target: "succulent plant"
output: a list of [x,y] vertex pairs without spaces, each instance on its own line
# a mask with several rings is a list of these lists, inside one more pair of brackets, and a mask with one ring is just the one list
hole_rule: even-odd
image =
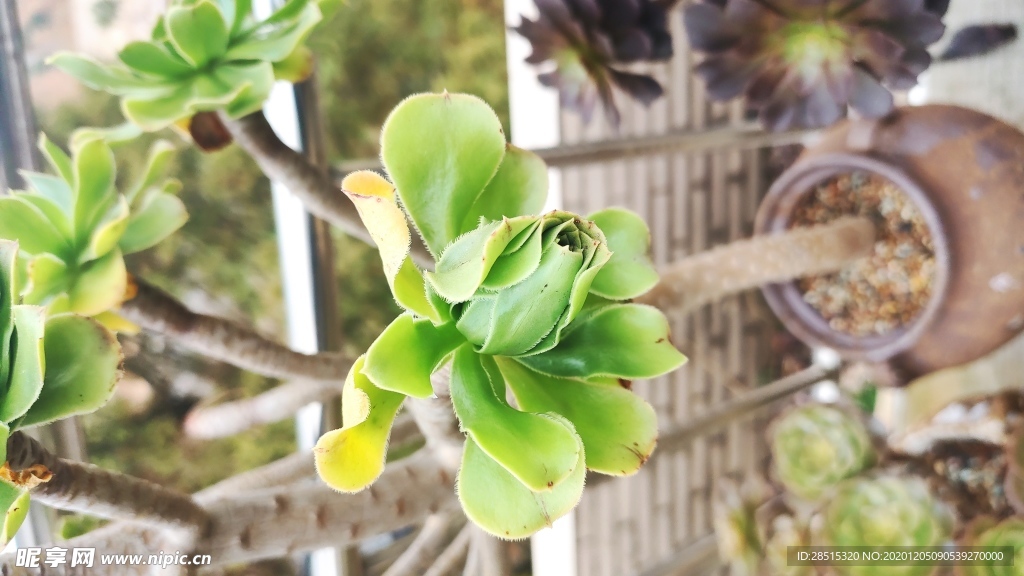
[[[954,517],[949,507],[935,497],[924,480],[916,477],[891,474],[853,478],[842,482],[825,508],[822,535],[825,546],[942,546],[947,544],[952,536]],[[843,566],[834,568],[840,573],[855,576],[920,576],[932,574],[936,571],[936,565]]]
[[[114,336],[101,325],[90,319],[68,313],[48,316],[42,307],[23,304],[19,295],[18,243],[0,239],[0,385],[0,462],[6,461],[7,437],[16,429],[42,424],[70,416],[94,411],[107,402],[110,397],[119,374],[121,351]],[[15,476],[4,466],[0,471],[0,510],[6,513],[0,537],[5,545],[27,514],[27,490],[34,485]]]
[[993,518],[989,517],[980,518],[971,523],[966,529],[962,542],[963,546],[978,547],[1005,547],[1009,546],[1013,548],[1013,558],[1012,565],[995,565],[995,562],[989,563],[984,562],[958,566],[957,571],[959,576],[1019,576],[1024,573],[1024,518],[1016,516],[1005,519],[1000,522]]
[[811,545],[810,530],[806,523],[790,515],[780,515],[773,520],[765,546],[765,561],[770,573],[774,576],[812,576],[815,572],[812,566],[790,564],[788,555],[789,547],[806,546]]
[[102,64],[84,55],[60,52],[51,59],[52,63],[90,87],[120,96],[124,117],[145,131],[156,131],[178,122],[188,125],[196,113],[221,111],[234,119],[258,111],[269,95],[275,79],[298,81],[311,71],[311,53],[303,44],[304,39],[323,16],[317,0],[290,0],[263,21],[255,21],[251,14],[251,0],[176,0],[154,27],[150,40],[130,42],[119,54],[120,64]]
[[804,499],[813,500],[821,498],[843,480],[859,473],[871,466],[875,460],[875,452],[870,435],[862,419],[848,411],[833,406],[821,404],[805,404],[791,409],[779,416],[772,426],[770,432],[770,443],[776,475],[788,491]]
[[516,31],[531,43],[532,53],[525,61],[536,65],[551,61],[555,69],[539,74],[538,78],[543,85],[558,88],[563,106],[577,109],[588,123],[599,99],[610,123],[617,126],[621,118],[614,100],[613,85],[646,105],[660,97],[663,91],[659,83],[649,76],[623,71],[616,66],[635,62],[664,60],[672,57],[672,45],[667,23],[667,9],[664,3],[651,0],[537,0],[539,15],[536,21],[524,17]]
[[764,532],[758,524],[757,511],[771,496],[770,488],[760,479],[752,478],[739,487],[731,483],[724,484],[720,495],[713,508],[713,522],[720,558],[731,566],[734,574],[757,574],[764,552]]
[[1024,441],[1024,427],[1018,425],[1008,436],[1005,447],[1006,470],[1004,480],[1004,491],[1007,502],[1017,514],[1024,514]]
[[[434,394],[430,375],[452,360],[450,391],[456,414],[467,436],[457,489],[466,514],[488,532],[504,538],[524,538],[571,510],[580,498],[587,469],[618,476],[636,472],[654,449],[657,434],[654,410],[622,384],[629,379],[653,377],[672,371],[686,360],[669,341],[669,324],[657,309],[623,301],[649,290],[658,278],[647,256],[650,236],[642,220],[626,210],[610,209],[586,218],[559,210],[536,217],[547,193],[547,168],[536,155],[507,144],[495,113],[482,101],[471,96],[445,93],[410,96],[391,113],[382,131],[382,157],[391,181],[373,172],[352,173],[341,183],[377,244],[394,297],[407,311],[390,324],[352,368],[344,389],[343,428],[323,435],[315,449],[319,475],[330,485],[347,493],[364,489],[382,472],[390,427],[405,397],[426,398]],[[410,220],[437,261],[433,272],[422,273],[410,259]],[[510,390],[519,408],[506,401]]]
[[20,295],[26,304],[45,306],[50,314],[68,311],[98,318],[114,327],[121,322],[111,311],[123,301],[127,288],[127,275],[123,255],[151,247],[182,226],[187,219],[185,207],[175,194],[180,187],[179,181],[162,177],[173,148],[166,141],[158,141],[151,147],[147,163],[138,181],[124,195],[115,189],[115,161],[110,147],[101,139],[86,139],[75,147],[71,157],[42,135],[39,146],[56,175],[28,172],[22,173],[30,188],[0,199],[0,238],[20,242],[19,263],[25,278]]
[[890,89],[906,89],[917,83],[917,76],[932,63],[926,47],[940,38],[945,30],[940,17],[943,6],[927,6],[921,1],[855,0],[725,0],[692,4],[684,12],[685,24],[692,48],[707,54],[695,71],[705,82],[709,95],[716,100],[728,100],[744,94],[748,108],[757,111],[763,124],[770,130],[826,126],[846,116],[848,105],[865,117],[874,118],[886,115],[894,106]]

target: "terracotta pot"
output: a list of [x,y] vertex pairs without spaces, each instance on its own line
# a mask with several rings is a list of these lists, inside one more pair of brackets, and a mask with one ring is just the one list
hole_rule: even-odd
[[1006,342],[1024,327],[1024,133],[980,112],[953,106],[929,106],[902,108],[880,121],[846,121],[828,129],[817,144],[807,149],[772,186],[758,212],[754,230],[761,235],[785,230],[797,202],[817,184],[833,176],[859,170],[878,174],[902,188],[919,208],[932,232],[938,268],[932,298],[913,322],[883,335],[859,338],[832,330],[816,311],[804,302],[794,282],[762,287],[768,303],[789,330],[808,344],[831,347],[848,359],[891,360],[911,377],[977,359]]

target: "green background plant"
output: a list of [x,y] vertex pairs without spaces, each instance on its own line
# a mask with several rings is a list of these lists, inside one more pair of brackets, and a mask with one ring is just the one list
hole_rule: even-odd
[[251,0],[179,0],[172,5],[154,27],[150,41],[132,41],[119,52],[120,64],[107,65],[82,55],[60,53],[51,59],[52,63],[91,87],[121,96],[122,111],[127,119],[145,131],[155,131],[200,112],[222,110],[234,119],[258,111],[270,93],[275,79],[300,80],[309,68],[310,53],[301,43],[322,17],[319,2],[312,0],[291,0],[265,19],[257,21],[251,17]]

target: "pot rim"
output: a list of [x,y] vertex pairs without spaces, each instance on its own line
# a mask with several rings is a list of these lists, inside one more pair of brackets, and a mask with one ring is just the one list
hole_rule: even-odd
[[832,348],[846,359],[882,362],[912,347],[935,319],[945,299],[950,278],[950,249],[945,227],[936,207],[918,181],[897,165],[872,156],[845,152],[833,152],[798,161],[775,181],[763,199],[755,219],[755,234],[771,234],[785,231],[796,204],[816,185],[832,177],[857,171],[864,171],[886,178],[907,195],[920,212],[931,233],[936,263],[932,294],[927,304],[910,323],[881,335],[858,337],[832,329],[818,312],[804,301],[795,281],[762,285],[761,290],[770,308],[789,330],[808,345]]

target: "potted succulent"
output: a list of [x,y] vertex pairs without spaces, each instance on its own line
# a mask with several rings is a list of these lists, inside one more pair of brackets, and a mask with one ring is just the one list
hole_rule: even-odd
[[[920,453],[905,453],[894,447],[881,424],[849,405],[810,403],[790,407],[777,416],[770,426],[769,441],[772,459],[768,476],[774,480],[770,484],[753,477],[741,489],[725,488],[716,506],[716,533],[722,558],[743,573],[826,576],[892,574],[930,575],[939,573],[940,562],[873,565],[851,563],[799,561],[790,546],[894,547],[1009,546],[1017,559],[1024,551],[1024,541],[1020,537],[1021,517],[1002,495],[1001,477],[1010,475],[1002,447],[982,442],[962,440],[938,442]],[[979,562],[957,566],[958,574],[1020,574],[1019,566]]]
[[[1024,304],[1024,270],[1019,251],[1024,241],[1014,220],[1015,188],[1024,158],[1024,138],[1017,130],[975,111],[952,107],[895,108],[892,90],[911,88],[933,59],[926,49],[943,35],[947,2],[829,2],[709,0],[686,7],[684,18],[691,47],[704,56],[696,69],[713,100],[740,98],[769,130],[833,126],[774,182],[758,214],[755,231],[759,239],[695,258],[671,271],[677,287],[648,296],[653,299],[694,292],[694,305],[728,292],[761,285],[771,308],[793,334],[810,344],[834,348],[849,359],[892,360],[911,377],[973,360],[1003,344],[1018,331]],[[976,27],[957,32],[941,60],[982,53],[1014,35],[1008,29]],[[772,239],[774,235],[809,225],[831,223],[830,227]],[[982,224],[1008,231],[1000,235],[985,234]],[[839,122],[852,108],[861,119]]]

